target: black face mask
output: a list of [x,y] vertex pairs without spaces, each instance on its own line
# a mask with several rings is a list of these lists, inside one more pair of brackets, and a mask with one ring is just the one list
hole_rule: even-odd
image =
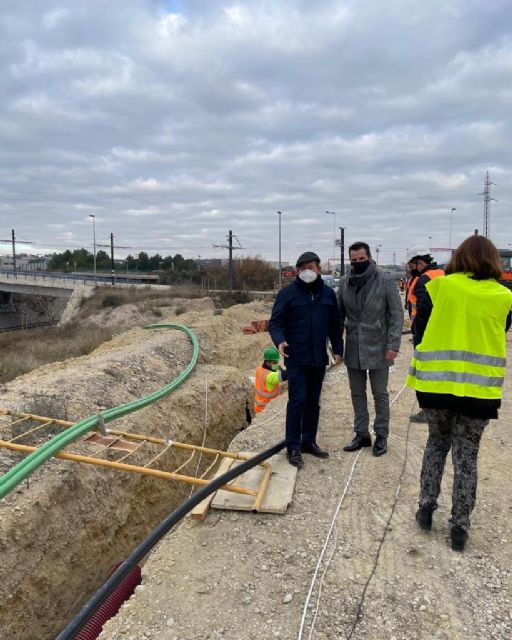
[[363,261],[350,263],[355,274],[362,274],[368,268],[370,264],[370,260],[367,260]]
[[416,277],[420,275],[420,271],[417,269],[412,269],[411,268],[410,273],[412,277]]

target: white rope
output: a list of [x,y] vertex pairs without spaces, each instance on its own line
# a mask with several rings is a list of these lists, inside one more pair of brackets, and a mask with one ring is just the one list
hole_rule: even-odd
[[[208,396],[209,378],[209,370],[207,365],[205,365],[205,405],[204,426],[202,442],[201,446],[205,447],[206,437],[209,425],[209,417],[208,412],[209,406],[208,404],[209,400]],[[198,455],[198,460],[194,476],[197,478],[202,457],[202,452]],[[189,497],[192,496],[195,487],[192,485],[189,495]]]
[[[354,472],[356,464],[364,449],[360,449],[354,460],[349,476],[345,483],[344,490],[333,515],[330,526],[313,575],[308,593],[305,601],[300,625],[297,640],[302,640],[307,612],[320,568],[333,531],[336,527],[336,521],[341,507],[349,488]],[[308,638],[311,639],[316,621],[319,607],[322,586],[324,577],[332,559],[336,547],[336,543],[326,563],[319,585],[319,591],[314,616],[312,621]],[[406,388],[404,384],[390,404],[390,408],[398,399]],[[336,541],[337,539],[337,531],[336,533]]]
[[[303,631],[308,607],[314,588],[319,570],[321,564],[337,519],[338,514],[349,487],[355,468],[357,462],[363,450],[361,448],[354,460],[349,477],[346,481],[343,493],[334,513],[329,530],[326,537],[325,542],[320,554],[312,579],[309,591],[308,592],[304,606],[297,640],[301,640],[303,636]],[[313,629],[311,629],[310,638]]]

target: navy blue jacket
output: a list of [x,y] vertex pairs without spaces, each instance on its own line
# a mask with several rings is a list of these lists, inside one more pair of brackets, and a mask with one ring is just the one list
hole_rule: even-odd
[[326,347],[329,338],[335,355],[343,356],[343,346],[338,306],[334,291],[319,278],[313,286],[305,284],[297,277],[294,281],[282,289],[278,294],[272,310],[269,326],[269,332],[276,347],[283,342],[287,342],[289,346],[286,350],[288,357],[285,361],[286,367],[301,366],[326,366],[328,362]]

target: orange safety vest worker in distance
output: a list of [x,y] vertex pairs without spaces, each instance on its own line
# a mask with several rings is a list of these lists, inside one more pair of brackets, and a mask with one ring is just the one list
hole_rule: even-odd
[[[409,314],[411,320],[412,322],[412,301],[411,297],[414,293],[414,288],[416,283],[418,279],[418,276],[410,276],[406,284],[405,299],[406,297],[406,308]],[[414,303],[416,303],[416,299],[414,299]]]
[[415,293],[415,287],[420,277],[424,275],[428,277],[431,280],[441,276],[445,276],[445,272],[439,268],[435,269],[428,270],[416,277],[414,281],[411,285],[408,292],[408,300],[410,304],[411,312],[411,323],[413,323],[416,316],[417,310],[417,297]]
[[271,400],[282,394],[282,390],[280,384],[283,380],[283,378],[281,370],[276,371],[272,371],[262,366],[259,366],[256,371],[255,382],[254,412],[257,413],[261,412]]

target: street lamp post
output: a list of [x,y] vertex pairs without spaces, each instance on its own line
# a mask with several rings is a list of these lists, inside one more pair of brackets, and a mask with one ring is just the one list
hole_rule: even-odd
[[379,264],[379,255],[380,249],[382,245],[383,244],[378,244],[376,247],[376,261],[377,267]]
[[95,225],[95,215],[89,213],[89,217],[91,217],[93,222],[93,258],[94,266],[93,268],[94,272],[94,276],[96,276],[96,270],[97,272],[96,263],[96,246]]
[[428,236],[429,240],[429,250],[433,249],[432,248],[432,236]]
[[456,209],[457,208],[453,207],[451,209],[450,223],[450,227],[449,244],[450,253],[454,253],[452,251],[452,235],[453,217],[453,213]]
[[282,285],[282,271],[281,248],[281,218],[282,212],[277,210],[279,224],[278,227],[278,239],[279,247],[278,254],[279,270],[278,279],[279,289],[281,289]]

